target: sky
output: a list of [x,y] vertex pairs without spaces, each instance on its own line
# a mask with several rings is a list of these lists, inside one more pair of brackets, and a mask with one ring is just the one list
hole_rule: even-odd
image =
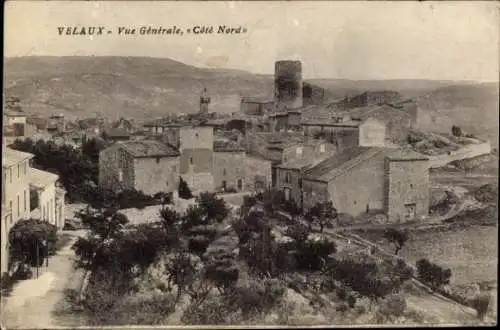
[[[78,1],[70,2],[48,1],[10,1],[5,4],[4,51],[7,57],[42,55],[47,56],[141,56],[169,58],[200,67],[213,67],[239,69],[257,73],[272,74],[275,60],[294,59],[302,60],[304,78],[371,79],[418,79],[499,81],[499,5],[494,2],[345,2],[338,1],[250,2],[165,2]],[[182,36],[121,36],[117,34],[118,27],[179,27],[184,31],[195,26],[215,26],[220,25],[241,26],[247,29],[247,33],[236,35],[195,35],[186,33]],[[58,34],[58,27],[72,27],[103,26],[113,33],[102,36],[67,36]]]

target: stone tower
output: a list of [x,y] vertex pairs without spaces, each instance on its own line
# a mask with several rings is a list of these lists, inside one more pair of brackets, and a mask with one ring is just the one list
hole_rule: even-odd
[[295,109],[303,107],[303,97],[302,92],[303,88],[302,69],[302,65],[300,61],[285,60],[275,62],[275,102],[285,105],[289,109]]
[[209,96],[206,88],[204,88],[204,89],[200,96],[200,113],[208,113],[209,107],[211,100],[210,96]]

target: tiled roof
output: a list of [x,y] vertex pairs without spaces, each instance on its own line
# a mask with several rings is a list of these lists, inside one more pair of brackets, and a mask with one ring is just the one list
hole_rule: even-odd
[[120,147],[127,151],[135,157],[172,157],[179,156],[179,152],[173,147],[155,140],[135,140],[119,143]]
[[112,128],[105,131],[106,135],[110,137],[126,137],[130,136],[126,129],[120,128]]
[[246,148],[244,148],[236,143],[237,142],[231,141],[215,140],[214,143],[213,148],[215,152],[244,152]]
[[169,118],[160,118],[162,119],[157,119],[150,122],[144,124],[143,126],[148,127],[156,126],[161,127],[180,127],[184,125],[178,121],[175,121]]
[[15,150],[6,147],[2,149],[2,166],[5,167],[10,167],[28,159],[30,159],[34,157],[34,155],[30,153],[23,152]]
[[349,169],[358,164],[373,157],[383,151],[385,148],[359,147],[355,147],[346,150],[321,162],[305,172],[305,178],[307,179],[328,182]]
[[430,159],[426,156],[421,154],[411,149],[407,148],[398,148],[387,152],[387,158],[390,160],[428,160]]
[[53,183],[59,179],[59,176],[55,174],[48,172],[36,169],[37,168],[30,168],[29,171],[29,184],[35,187],[39,188],[43,188]]
[[8,116],[19,117],[27,117],[27,114],[21,111],[6,110],[4,113]]

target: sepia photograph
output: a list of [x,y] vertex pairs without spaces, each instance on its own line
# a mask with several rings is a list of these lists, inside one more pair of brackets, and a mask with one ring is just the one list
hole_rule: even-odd
[[306,327],[366,327],[493,326],[497,325],[499,76],[499,2],[487,1],[10,1],[4,3],[1,247],[1,329],[109,328]]

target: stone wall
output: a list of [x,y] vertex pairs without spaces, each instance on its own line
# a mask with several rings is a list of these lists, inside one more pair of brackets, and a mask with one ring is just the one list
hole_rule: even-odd
[[414,215],[416,218],[428,215],[430,196],[429,173],[429,161],[392,161],[386,160],[385,165],[385,169],[388,176],[387,182],[386,199],[387,213],[389,221],[398,222],[410,221],[414,217],[408,217],[407,214],[414,213],[408,210],[412,208],[411,203],[415,206]]
[[246,190],[244,183],[246,175],[245,170],[245,164],[244,160],[246,156],[244,152],[214,152],[213,157],[213,173],[215,189],[220,190],[225,185],[226,188],[241,190]]
[[181,153],[184,149],[204,149],[213,150],[213,143],[214,139],[213,132],[213,128],[206,126],[200,126],[196,127],[183,127],[179,129],[180,145],[180,149]]
[[178,189],[179,177],[179,157],[155,157],[149,158],[136,158],[134,161],[134,168],[135,178],[134,176],[135,189],[143,192],[149,195],[153,195],[159,192],[172,192]]
[[269,186],[272,182],[271,165],[270,161],[252,157],[242,152],[214,152],[213,173],[215,189],[219,190],[223,185],[224,180],[227,188],[233,188],[239,191],[253,191],[256,189],[263,189]]
[[183,149],[180,156],[180,173],[183,174],[190,172],[197,173],[211,173],[213,165],[213,153],[212,149]]
[[326,202],[330,200],[330,196],[328,190],[328,184],[325,182],[314,181],[305,179],[303,182],[303,203],[304,211],[307,212],[311,208],[317,203],[321,203]]
[[373,157],[360,163],[344,172],[329,182],[328,189],[330,198],[339,212],[356,216],[369,210],[383,210],[384,203],[384,156],[382,152]]
[[116,191],[123,189],[130,189],[134,188],[135,183],[134,164],[134,160],[132,156],[120,148],[119,143],[100,152],[99,157],[99,185],[104,188]]

